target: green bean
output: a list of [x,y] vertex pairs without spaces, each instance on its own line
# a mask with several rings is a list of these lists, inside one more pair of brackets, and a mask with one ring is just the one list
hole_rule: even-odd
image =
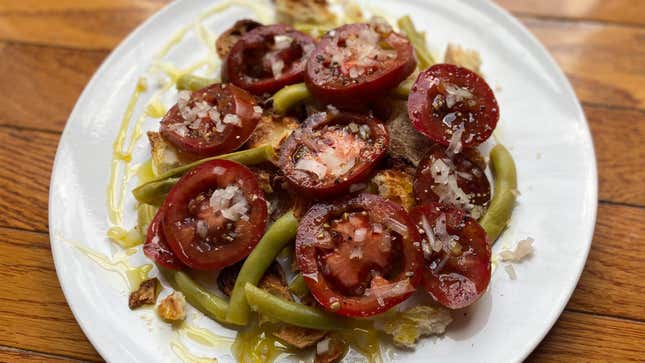
[[247,282],[244,287],[246,299],[254,310],[270,318],[278,320],[289,324],[306,328],[324,330],[339,330],[347,327],[347,319],[342,318],[312,307],[302,304],[286,300],[273,295]]
[[312,97],[312,96],[308,89],[304,83],[299,83],[284,87],[274,94],[272,98],[273,100],[273,109],[278,113],[282,114],[286,113],[289,109],[298,103]]
[[411,18],[407,15],[398,19],[397,23],[400,29],[408,38],[414,47],[419,63],[419,69],[424,70],[433,65],[435,61],[429,51],[427,45],[424,33],[416,30]]
[[244,290],[246,283],[257,285],[264,273],[287,243],[291,241],[297,232],[298,221],[290,210],[270,226],[260,241],[247,258],[242,267],[237,277],[230,299],[230,308],[226,316],[227,322],[238,325],[247,325],[250,311]]
[[490,151],[490,164],[494,179],[494,194],[488,209],[479,222],[486,232],[490,243],[493,244],[509,223],[515,203],[517,191],[517,178],[515,165],[512,156],[503,145],[498,144]]
[[226,313],[229,307],[228,303],[220,297],[213,294],[193,280],[186,272],[167,269],[157,264],[158,268],[175,290],[182,292],[188,302],[194,307],[209,317],[220,322],[225,322]]
[[390,91],[390,95],[394,97],[395,98],[405,100],[407,99],[411,91],[412,86],[414,82],[411,80],[406,80],[401,83],[395,88]]
[[147,203],[159,206],[164,201],[165,197],[170,190],[177,182],[181,178],[177,177],[158,180],[156,180],[143,184],[132,191],[133,194],[138,201],[142,203]]
[[201,89],[210,85],[217,82],[216,80],[206,78],[189,74],[183,74],[177,79],[176,86],[177,90],[186,90],[195,91]]
[[137,208],[137,227],[144,240],[147,233],[148,227],[150,223],[151,223],[157,212],[158,208],[153,205],[147,204],[140,204]]
[[201,159],[189,164],[174,168],[164,173],[156,179],[141,185],[134,189],[132,193],[139,202],[151,204],[158,204],[162,202],[168,192],[179,179],[179,177],[191,169],[206,162],[219,159],[224,159],[234,161],[247,165],[255,165],[271,159],[275,158],[275,151],[271,145],[263,145],[255,148],[217,156]]
[[301,274],[300,273],[296,275],[296,276],[291,282],[288,287],[290,291],[294,294],[299,297],[304,297],[309,291],[308,286],[307,286],[305,281]]

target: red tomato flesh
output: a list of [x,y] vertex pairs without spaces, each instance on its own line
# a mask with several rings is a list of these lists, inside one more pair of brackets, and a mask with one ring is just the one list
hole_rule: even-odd
[[[439,144],[435,144],[428,151],[418,166],[414,182],[414,193],[418,203],[439,202],[449,204],[464,210],[469,213],[475,218],[479,218],[483,213],[490,200],[491,195],[490,183],[482,168],[485,162],[475,149],[465,149],[459,154],[449,155],[445,147]],[[454,183],[461,192],[455,190]]]
[[314,114],[308,118],[300,128],[293,132],[280,148],[280,167],[293,186],[315,197],[333,196],[348,191],[352,184],[360,182],[366,178],[376,164],[384,156],[389,140],[387,130],[381,123],[370,117],[352,113],[325,112]]
[[[417,207],[410,212],[419,229],[424,231],[422,246],[424,261],[423,284],[427,292],[442,305],[452,309],[459,309],[469,306],[479,299],[488,286],[491,276],[491,252],[486,233],[476,221],[457,208],[437,203],[429,203]],[[432,237],[428,238],[429,233]]]
[[179,259],[189,267],[202,270],[217,270],[235,263],[246,257],[255,246],[263,234],[267,223],[267,205],[263,194],[253,173],[246,166],[227,160],[214,160],[196,167],[183,176],[169,192],[164,205],[166,209],[163,225],[164,231],[168,244]]
[[331,311],[344,316],[365,317],[374,315],[387,310],[408,298],[419,281],[418,270],[422,264],[420,251],[418,247],[420,238],[413,222],[401,206],[384,198],[370,194],[361,194],[356,197],[313,205],[301,220],[296,239],[296,258],[303,277],[313,295],[322,306]]
[[183,268],[184,266],[167,244],[162,225],[164,214],[164,209],[160,208],[150,224],[147,231],[146,240],[143,246],[143,250],[144,254],[158,264],[170,269],[178,270]]
[[465,68],[449,64],[437,64],[424,71],[419,75],[412,88],[408,100],[408,113],[414,127],[420,132],[435,142],[447,145],[451,143],[470,147],[478,145],[490,137],[495,128],[499,118],[499,111],[497,101],[492,91],[484,79],[475,73]]
[[357,103],[370,101],[384,94],[390,89],[395,87],[412,73],[416,66],[413,48],[408,39],[392,30],[387,24],[348,24],[328,32],[319,42],[308,62],[305,78],[306,84],[315,97],[322,102],[344,107],[354,107]]
[[214,84],[190,94],[187,90],[179,93],[179,102],[169,110],[162,120],[160,130],[162,136],[181,151],[200,156],[212,156],[233,151],[241,146],[249,137],[254,130],[263,111],[251,95],[242,89],[230,84]]
[[252,93],[258,95],[275,92],[287,85],[302,82],[307,59],[315,47],[315,42],[313,38],[286,25],[278,24],[255,28],[244,35],[234,45],[225,61],[225,65],[222,70],[222,78],[227,80]]

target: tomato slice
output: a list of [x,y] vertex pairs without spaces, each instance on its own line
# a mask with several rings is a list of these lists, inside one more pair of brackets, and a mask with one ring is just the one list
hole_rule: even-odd
[[312,114],[300,128],[294,131],[280,148],[280,166],[284,174],[291,183],[300,190],[318,197],[337,195],[350,189],[351,185],[363,181],[386,152],[389,140],[386,128],[374,118],[354,113],[332,111]]
[[143,250],[144,254],[158,264],[170,269],[178,270],[183,268],[184,266],[167,244],[162,225],[164,214],[164,208],[160,208],[151,222],[148,228],[145,242],[143,246]]
[[419,246],[420,237],[413,222],[401,206],[384,198],[370,194],[361,194],[350,199],[343,199],[332,202],[314,204],[301,220],[296,237],[296,258],[303,277],[314,297],[323,307],[340,315],[358,317],[371,316],[387,310],[409,297],[420,279],[418,271],[422,264]]
[[418,203],[440,202],[452,205],[468,212],[476,219],[482,215],[491,198],[491,190],[489,181],[482,167],[485,163],[483,159],[475,149],[464,149],[461,153],[449,155],[445,147],[439,144],[435,144],[428,151],[417,167],[413,190]]
[[257,95],[275,92],[287,85],[302,82],[304,76],[305,64],[315,46],[315,42],[313,38],[286,25],[276,24],[277,25],[260,26],[243,35],[231,50],[222,69],[222,78],[229,81],[250,92]]
[[213,160],[196,167],[182,177],[170,191],[163,206],[166,210],[163,222],[163,228],[168,244],[180,261],[191,268],[203,270],[216,270],[235,263],[246,257],[255,246],[263,234],[267,223],[267,204],[256,178],[248,168],[238,163],[226,160]]
[[307,64],[305,82],[316,98],[323,102],[345,107],[352,107],[359,101],[366,102],[381,96],[404,80],[414,71],[416,64],[413,48],[408,39],[392,30],[387,24],[349,24],[330,31],[321,39]]
[[491,275],[491,251],[485,231],[476,221],[461,210],[453,207],[437,203],[429,203],[417,207],[410,212],[418,227],[425,232],[422,244],[424,261],[423,284],[428,293],[441,304],[452,309],[464,308],[474,303],[485,291],[490,281]]
[[424,71],[419,75],[412,88],[408,100],[408,113],[414,127],[433,141],[446,145],[460,143],[464,146],[476,146],[489,138],[495,128],[499,118],[499,108],[494,94],[484,79],[475,73],[465,68],[449,64],[437,64]]
[[194,92],[180,91],[178,103],[169,110],[162,120],[160,130],[163,137],[179,149],[185,152],[201,156],[210,156],[230,152],[240,147],[249,137],[255,128],[262,113],[261,107],[257,105],[252,95],[232,84],[214,84]]

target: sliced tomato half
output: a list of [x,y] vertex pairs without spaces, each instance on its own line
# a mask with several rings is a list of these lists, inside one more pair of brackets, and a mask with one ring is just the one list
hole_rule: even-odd
[[243,35],[234,45],[225,61],[225,65],[222,69],[222,78],[229,81],[250,92],[257,95],[275,92],[287,85],[302,82],[304,76],[305,64],[315,46],[315,42],[313,38],[284,24],[260,26]]
[[151,222],[148,228],[145,242],[143,246],[143,250],[144,254],[158,264],[170,269],[178,270],[183,268],[184,266],[167,244],[162,225],[164,216],[164,209],[160,208]]
[[490,137],[495,128],[499,118],[499,108],[493,92],[484,79],[477,74],[465,68],[450,64],[436,64],[421,73],[415,82],[408,98],[408,113],[414,127],[433,141],[446,145],[451,143],[470,147],[478,145]]
[[454,207],[436,203],[429,203],[417,207],[410,212],[418,228],[425,232],[421,243],[424,259],[423,284],[427,292],[442,305],[452,309],[458,309],[466,307],[478,300],[485,291],[489,284],[491,276],[491,251],[485,231],[477,222],[463,211]]
[[435,144],[428,151],[418,166],[414,182],[414,193],[418,203],[439,202],[449,204],[462,209],[472,214],[475,218],[479,218],[483,213],[490,200],[491,194],[490,183],[484,172],[485,162],[479,153],[474,149],[464,149],[458,154],[449,154],[443,145]]
[[383,312],[408,298],[412,293],[420,278],[418,271],[422,263],[419,245],[420,238],[414,223],[400,205],[378,196],[370,194],[361,194],[356,197],[313,205],[301,220],[296,236],[296,258],[303,277],[314,297],[326,309],[344,316],[367,317]]
[[313,114],[303,124],[300,128],[294,131],[280,148],[280,166],[284,174],[295,187],[315,197],[322,197],[336,195],[349,190],[352,185],[365,179],[387,150],[389,139],[386,128],[374,118],[354,113],[332,111]]
[[262,113],[261,107],[257,105],[252,95],[242,89],[231,84],[214,84],[195,92],[183,91],[179,93],[179,102],[169,110],[162,120],[160,130],[162,136],[181,151],[200,156],[210,156],[230,152],[240,147],[249,137],[254,130]]
[[330,31],[321,39],[307,64],[305,79],[307,86],[317,99],[323,102],[345,107],[355,107],[357,103],[370,101],[384,94],[390,89],[395,87],[412,73],[416,66],[413,48],[408,39],[392,30],[387,24],[349,24]]
[[246,166],[227,160],[213,160],[196,167],[183,176],[170,191],[163,206],[166,210],[164,214],[163,228],[168,244],[179,260],[191,268],[202,270],[217,270],[235,263],[246,257],[255,246],[263,234],[267,223],[267,203],[254,175]]

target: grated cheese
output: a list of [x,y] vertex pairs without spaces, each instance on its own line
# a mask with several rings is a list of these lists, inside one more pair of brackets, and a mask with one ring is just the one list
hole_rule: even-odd
[[326,338],[318,342],[316,346],[316,352],[319,356],[328,352],[330,348],[330,342],[331,338],[327,337]]
[[248,221],[249,204],[241,189],[237,185],[233,184],[228,186],[225,188],[216,189],[210,197],[209,204],[215,212],[220,212],[223,217],[232,221],[236,221],[241,220]]
[[504,262],[521,262],[525,258],[530,255],[534,252],[534,247],[532,246],[534,239],[530,237],[525,239],[518,242],[513,250],[504,250],[499,253],[500,260]]
[[271,67],[272,73],[275,79],[281,76],[285,65],[283,60],[277,60],[273,62],[272,61]]
[[509,264],[504,265],[504,267],[505,273],[507,273],[511,280],[516,280],[517,278],[517,276],[514,268],[513,265]]
[[315,160],[303,157],[299,159],[295,165],[295,169],[302,170],[314,173],[319,179],[323,179],[327,173],[328,167],[320,163]]
[[439,196],[439,201],[443,203],[454,205],[468,212],[474,217],[482,212],[480,208],[470,202],[470,196],[463,191],[459,186],[457,180],[457,176],[449,165],[453,163],[447,159],[436,159],[432,164],[430,168],[430,172],[433,179],[436,184],[431,187],[432,191]]

